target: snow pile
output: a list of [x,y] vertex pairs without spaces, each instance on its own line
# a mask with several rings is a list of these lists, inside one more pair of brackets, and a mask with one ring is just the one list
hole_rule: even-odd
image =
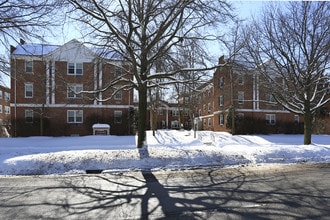
[[95,136],[73,137],[39,137],[17,138],[0,138],[0,175],[22,175],[61,174],[84,173],[88,170],[133,170],[182,169],[203,166],[217,166],[221,167],[245,164],[284,163],[315,162],[330,162],[330,135],[313,135],[314,144],[310,145],[302,145],[303,135],[241,135],[233,136],[229,133],[201,131],[197,133],[198,139],[194,137],[194,131],[158,130],[154,138],[149,130],[147,134],[146,147],[138,150],[135,146],[135,136]]

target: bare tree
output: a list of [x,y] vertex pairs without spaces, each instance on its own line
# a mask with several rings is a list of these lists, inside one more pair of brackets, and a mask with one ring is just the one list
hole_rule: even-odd
[[253,62],[258,64],[257,69],[267,80],[267,84],[270,88],[275,99],[286,109],[294,113],[299,114],[304,116],[304,144],[311,144],[311,139],[313,118],[316,111],[330,101],[329,87],[330,76],[329,73],[330,62],[330,3],[321,1],[316,2],[300,1],[298,2],[289,2],[283,5],[270,4],[264,9],[262,18],[254,22],[248,31],[249,35],[249,46],[247,51],[249,56],[253,58]]
[[[50,27],[56,23],[54,22],[59,20],[55,19],[55,8],[59,6],[59,2],[52,0],[41,1],[25,0],[5,0],[0,2],[0,48],[9,51],[9,44],[19,43],[20,38],[24,39],[31,38],[42,40],[42,36],[45,31],[50,31]],[[4,54],[0,54],[0,78],[2,74],[9,75],[9,63],[8,59]]]
[[[174,69],[164,72],[156,72],[154,67],[157,60],[167,60],[168,65],[173,66],[176,62],[176,48],[180,47],[182,42],[188,39],[204,40],[213,40],[217,38],[208,34],[207,27],[214,27],[225,22],[231,15],[231,5],[224,1],[198,0],[187,0],[179,1],[165,0],[161,1],[155,0],[132,0],[88,1],[68,0],[81,15],[78,19],[91,28],[89,34],[93,35],[97,46],[116,51],[124,56],[124,59],[131,64],[131,70],[135,77],[135,81],[122,78],[121,80],[137,90],[139,94],[138,129],[138,141],[137,146],[142,147],[145,139],[147,104],[147,92],[149,88],[160,86],[164,86],[177,82],[176,75],[179,72],[192,70],[190,68],[180,69]],[[158,79],[168,79],[166,80],[156,80]]]

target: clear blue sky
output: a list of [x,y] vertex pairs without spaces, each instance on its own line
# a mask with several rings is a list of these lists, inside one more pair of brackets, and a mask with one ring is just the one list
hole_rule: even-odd
[[[60,45],[65,43],[75,38],[79,40],[83,41],[82,37],[79,31],[75,26],[74,23],[70,22],[70,25],[66,25],[63,27],[58,29],[55,34],[58,36],[49,35],[46,31],[44,35],[45,39],[45,43],[55,44]],[[241,18],[246,19],[251,18],[251,16],[257,15],[260,10],[261,10],[262,6],[265,1],[228,1],[237,9],[237,13]],[[6,54],[10,51],[5,51],[5,50],[1,44],[0,47],[0,54]],[[222,52],[221,52],[219,47],[219,50],[216,50],[212,53],[215,53],[215,56],[220,56]]]

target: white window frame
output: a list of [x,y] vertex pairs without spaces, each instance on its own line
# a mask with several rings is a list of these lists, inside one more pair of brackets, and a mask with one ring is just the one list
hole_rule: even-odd
[[25,60],[25,72],[28,73],[33,73],[33,60]]
[[237,81],[238,85],[244,85],[244,76],[242,75],[238,75]]
[[83,96],[83,94],[81,93],[83,90],[83,84],[69,84],[67,87],[67,98],[73,99],[78,98],[82,98]]
[[179,115],[179,111],[177,110],[172,110],[172,116],[178,116]]
[[272,94],[270,93],[266,93],[265,97],[266,101],[266,104],[271,105],[275,105],[276,103],[276,102]]
[[34,87],[33,83],[25,83],[24,86],[24,94],[25,98],[33,98],[33,89],[34,91],[33,85]]
[[5,106],[4,111],[5,109],[5,114],[8,115],[10,114],[10,107],[9,106]]
[[211,118],[208,118],[208,127],[211,127],[212,126],[211,122]]
[[224,77],[220,77],[219,80],[219,88],[223,88],[224,86]]
[[244,104],[244,92],[240,91],[238,93],[238,104]]
[[118,78],[122,76],[122,67],[119,66],[115,66],[115,78]]
[[25,112],[25,123],[33,123],[33,114],[34,114],[33,110],[30,110],[26,109]]
[[171,127],[172,129],[176,129],[180,128],[180,125],[178,120],[173,120],[175,121],[171,121]]
[[5,101],[10,101],[10,93],[6,92],[5,93],[4,98],[5,96]]
[[3,91],[0,90],[0,99],[4,98],[3,97]]
[[224,104],[224,97],[225,96],[221,95],[219,97],[219,106],[223,106]]
[[67,123],[72,124],[79,124],[83,123],[83,110],[67,110]]
[[69,62],[67,65],[67,73],[68,75],[81,76],[83,75],[83,63],[75,63]]
[[3,108],[1,104],[0,107],[0,113],[2,113],[3,109],[2,111]]
[[117,91],[114,97],[115,100],[122,100],[122,90],[118,90],[120,91]]
[[224,116],[225,115],[221,114],[219,116],[219,125],[224,125]]
[[123,123],[122,122],[122,111],[117,110],[115,111],[114,112],[114,123],[119,124]]
[[274,114],[266,114],[266,121],[267,125],[275,125],[276,123],[276,115]]
[[294,123],[300,124],[299,123],[299,115],[294,115]]

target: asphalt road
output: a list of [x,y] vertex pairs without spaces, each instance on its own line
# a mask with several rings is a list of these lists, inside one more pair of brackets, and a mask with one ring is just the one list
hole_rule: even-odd
[[0,176],[0,219],[109,219],[113,220],[120,219],[330,219],[330,164],[302,164],[300,165],[268,165],[256,167],[245,167],[225,169],[213,168],[182,171],[135,172],[82,175],[16,176]]

